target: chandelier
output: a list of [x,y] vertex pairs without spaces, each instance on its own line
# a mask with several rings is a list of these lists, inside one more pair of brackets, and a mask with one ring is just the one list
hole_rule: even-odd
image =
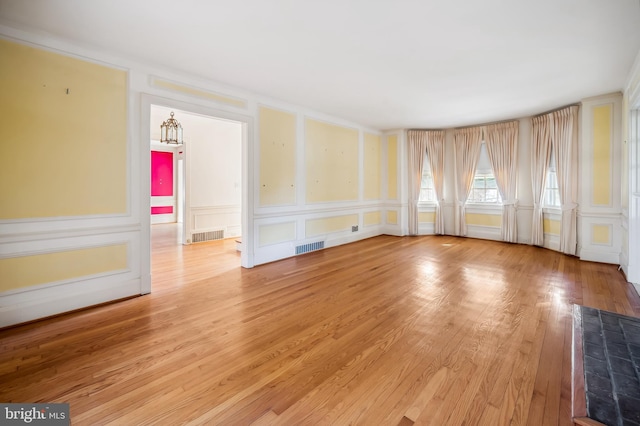
[[161,135],[160,142],[170,144],[178,145],[183,143],[183,133],[181,124],[174,118],[174,114],[172,111],[170,114],[170,118],[162,123],[161,128]]

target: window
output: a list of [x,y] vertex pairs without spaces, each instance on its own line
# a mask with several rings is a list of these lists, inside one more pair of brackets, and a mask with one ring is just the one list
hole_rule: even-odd
[[419,200],[421,202],[435,202],[436,200],[434,189],[433,179],[431,173],[430,166],[427,158],[425,153],[424,165],[423,168]]
[[552,150],[552,152],[546,178],[544,193],[544,207],[559,208],[561,207],[559,192],[559,189],[554,155]]
[[502,202],[487,152],[485,143],[483,141],[481,148],[475,175],[471,190],[467,202],[469,203],[498,204]]
[[501,198],[497,186],[495,178],[493,174],[487,175],[480,175],[476,173],[473,183],[470,195],[467,201],[471,203],[501,203]]

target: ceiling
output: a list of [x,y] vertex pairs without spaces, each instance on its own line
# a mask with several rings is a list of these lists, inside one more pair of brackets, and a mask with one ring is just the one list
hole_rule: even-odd
[[213,80],[378,129],[453,127],[526,116],[579,101],[583,98],[622,90],[640,46],[640,0],[319,0],[184,0],[177,2],[165,0],[0,0],[0,24],[69,41],[80,46]]

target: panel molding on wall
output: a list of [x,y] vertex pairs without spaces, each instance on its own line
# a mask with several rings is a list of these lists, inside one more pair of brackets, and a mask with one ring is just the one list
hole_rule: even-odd
[[297,119],[296,114],[261,105],[258,109],[258,129],[259,163],[258,183],[259,193],[258,198],[260,206],[294,205],[296,201],[296,170],[297,134]]
[[163,78],[151,75],[149,78],[149,83],[151,86],[174,92],[181,93],[201,98],[218,103],[243,109],[246,109],[247,105],[247,100],[234,96],[220,93],[188,85],[183,83],[179,83]]
[[258,225],[258,246],[261,247],[288,242],[295,241],[297,236],[296,229],[296,221],[285,221],[287,222],[271,223]]
[[363,183],[364,189],[363,191],[365,200],[380,200],[382,197],[382,182],[381,178],[382,162],[382,142],[380,136],[364,132],[364,160]]
[[399,168],[398,161],[398,135],[387,135],[387,148],[386,152],[387,156],[387,192],[386,197],[390,200],[398,200],[398,172]]
[[622,93],[614,93],[583,100],[581,108],[581,130],[580,151],[581,187],[578,217],[578,256],[584,260],[619,264],[622,251],[622,202],[621,197],[622,181]]
[[359,130],[318,120],[305,116],[305,139],[306,203],[319,203],[358,200],[359,183]]
[[[27,286],[19,286],[0,292],[0,327],[16,324],[108,301],[141,294],[141,245],[140,241],[141,233],[133,227],[123,227],[117,229],[103,228],[102,232],[95,230],[74,231],[66,233],[51,234],[45,239],[35,239],[28,235],[5,237],[0,245],[0,262],[3,279],[3,283],[12,276],[12,272],[4,271],[5,267],[14,268],[21,266],[12,264],[14,259],[24,262],[35,262],[47,273],[47,262],[38,262],[37,256],[60,255],[69,257],[88,256],[89,261],[95,263],[84,273],[85,268],[80,268],[75,271],[59,271],[61,278],[56,280],[53,273],[51,280],[41,279],[39,283]],[[116,257],[110,260],[101,258],[105,253],[101,249],[106,248],[110,252],[109,247],[116,247]],[[120,258],[123,253],[127,259]],[[118,247],[124,247],[125,253]]]
[[592,106],[591,148],[592,152],[591,159],[592,163],[591,172],[591,206],[596,206],[613,207],[612,188],[613,179],[612,172],[613,141],[614,135],[613,121],[614,103],[612,102],[605,103]]
[[224,238],[238,237],[241,233],[241,206],[237,205],[232,205],[228,206],[191,207],[191,213],[192,233],[199,233],[220,230],[224,230]]
[[0,159],[11,163],[10,167],[2,164],[0,175],[7,172],[11,177],[0,190],[3,201],[0,216],[0,269],[2,288],[0,295],[0,327],[16,324],[125,297],[140,295],[150,279],[148,271],[143,275],[145,246],[140,243],[143,233],[140,216],[139,189],[132,186],[139,178],[141,165],[138,151],[129,138],[131,118],[135,113],[130,107],[130,71],[124,68],[49,48],[0,39],[0,49],[4,58],[19,66],[1,68],[0,85],[8,100],[0,106],[3,116],[22,128],[4,147],[12,150],[8,155],[0,149]]
[[[346,205],[340,208],[333,208],[291,211],[286,214],[279,214],[265,213],[255,217],[254,233],[256,234],[254,252],[256,264],[260,264],[294,256],[296,255],[296,246],[319,242],[323,243],[325,249],[339,245],[349,243],[383,234],[385,224],[379,223],[369,223],[380,219],[385,207],[379,203],[366,206],[359,205],[353,206]],[[357,231],[353,231],[352,226],[358,226]]]
[[14,133],[10,142],[0,145],[0,193],[3,202],[0,206],[0,218],[5,220],[22,219],[71,218],[94,215],[126,215],[129,211],[128,187],[129,175],[127,127],[128,95],[128,72],[11,41],[0,39],[0,50],[5,58],[16,66],[0,68],[0,88],[7,101],[0,104],[0,115],[23,130]]

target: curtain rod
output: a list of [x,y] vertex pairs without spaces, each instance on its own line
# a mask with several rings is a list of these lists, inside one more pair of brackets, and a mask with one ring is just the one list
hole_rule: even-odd
[[471,125],[457,127],[451,128],[454,129],[462,129],[475,127],[479,127],[496,124],[507,123],[511,122],[518,121],[518,119],[505,119],[507,120],[496,121],[483,123]]
[[405,129],[408,131],[444,131],[448,129],[442,128],[435,129],[427,128],[428,129],[422,128],[411,128],[409,129]]
[[496,121],[470,125],[464,126],[453,127],[437,129],[417,129],[415,128],[411,129],[407,129],[407,131],[415,130],[418,131],[442,131],[469,128],[476,127],[480,127],[488,125],[504,123],[518,121],[518,119],[505,119],[507,120]]
[[[479,127],[496,124],[506,123],[510,122],[517,121],[521,118],[526,118],[528,117],[520,117],[520,118],[503,120],[470,125],[464,126],[445,128],[435,129],[426,129],[416,128],[408,129],[406,130],[429,131],[444,131],[452,129],[462,129],[475,127]],[[531,118],[540,116],[555,112],[572,106],[576,106],[580,107],[581,103],[573,103],[560,107],[541,113],[530,116]]]
[[575,103],[571,104],[560,107],[541,113],[537,114],[532,116],[532,118],[541,116],[555,112],[563,109],[568,108],[572,106],[581,106],[581,103]]

